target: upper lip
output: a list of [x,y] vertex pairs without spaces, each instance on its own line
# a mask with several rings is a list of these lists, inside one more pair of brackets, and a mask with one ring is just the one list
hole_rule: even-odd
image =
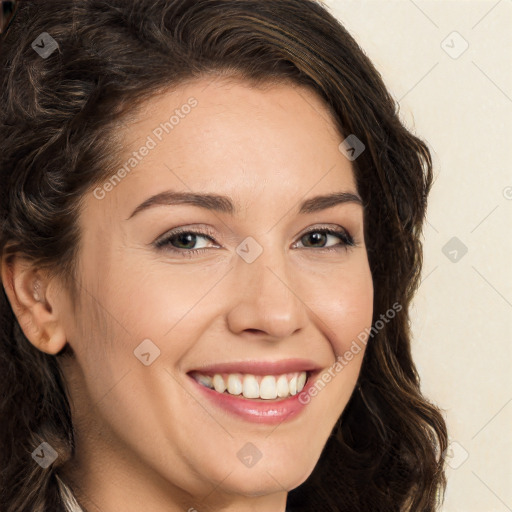
[[192,370],[201,373],[209,374],[222,373],[226,373],[230,374],[237,373],[259,375],[276,375],[304,371],[314,372],[323,368],[311,360],[303,359],[294,359],[290,359],[274,361],[250,360],[203,365]]

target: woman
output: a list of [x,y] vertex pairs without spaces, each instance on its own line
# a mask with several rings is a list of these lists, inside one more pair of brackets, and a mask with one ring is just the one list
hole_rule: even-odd
[[433,174],[428,147],[400,124],[395,104],[375,69],[348,33],[321,4],[307,0],[136,0],[22,2],[1,46],[2,81],[0,150],[2,237],[1,344],[1,509],[7,512],[36,511],[285,511],[435,511],[445,485],[442,456],[447,444],[446,426],[439,410],[422,396],[410,350],[409,305],[419,282],[422,259],[420,235]]

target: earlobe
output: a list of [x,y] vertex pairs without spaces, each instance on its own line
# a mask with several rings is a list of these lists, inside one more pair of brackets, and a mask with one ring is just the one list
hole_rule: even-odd
[[1,277],[5,291],[18,322],[27,339],[38,349],[49,354],[55,354],[64,348],[67,342],[65,332],[57,314],[58,310],[55,305],[50,303],[48,292],[49,284],[36,269],[30,266],[28,262],[14,255],[8,263],[4,257],[1,263]]

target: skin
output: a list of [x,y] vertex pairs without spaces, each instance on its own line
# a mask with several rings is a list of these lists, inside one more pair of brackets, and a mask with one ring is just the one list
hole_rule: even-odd
[[[212,405],[196,392],[186,372],[205,364],[247,360],[310,359],[327,370],[372,321],[373,287],[364,240],[362,205],[347,202],[315,213],[297,215],[296,208],[303,199],[336,191],[357,193],[351,162],[337,149],[342,139],[321,99],[307,89],[283,84],[262,89],[238,80],[202,78],[150,99],[137,121],[125,126],[122,134],[126,151],[119,161],[123,162],[146,141],[146,137],[192,96],[199,104],[101,201],[89,193],[80,218],[82,241],[79,263],[81,294],[80,315],[74,316],[63,285],[18,258],[11,267],[2,263],[2,277],[8,296],[27,338],[41,350],[54,355],[69,342],[76,356],[61,364],[70,393],[76,436],[76,457],[59,472],[89,511],[244,511],[284,512],[287,492],[305,481],[314,468],[331,431],[351,396],[359,374],[364,348],[316,395],[300,415],[277,426],[253,424]],[[224,194],[241,209],[235,216],[188,205],[156,206],[126,220],[137,206],[153,194],[167,190]],[[178,238],[173,245],[181,254],[151,245],[160,237],[180,225],[192,229],[211,226],[215,243],[199,235],[193,248],[205,248],[203,252],[187,258]],[[327,225],[348,230],[357,245],[346,248],[334,234],[317,241],[302,234],[307,228]],[[133,350],[147,337],[159,348],[160,356],[147,367],[134,356]],[[249,235],[264,249],[250,265],[236,254],[236,247]],[[247,442],[253,443],[263,455],[257,464],[247,468],[236,455]],[[34,299],[34,286],[39,286],[39,299]],[[326,252],[322,247],[338,246],[337,250]]]

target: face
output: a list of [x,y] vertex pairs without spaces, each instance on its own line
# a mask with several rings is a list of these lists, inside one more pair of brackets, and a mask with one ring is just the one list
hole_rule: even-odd
[[[283,506],[287,492],[301,484],[311,474],[332,429],[354,390],[365,350],[359,352],[340,372],[332,369],[337,359],[372,321],[373,287],[364,241],[363,214],[350,161],[337,149],[342,140],[321,100],[308,90],[287,84],[256,89],[243,82],[202,79],[148,101],[138,121],[123,127],[124,150],[119,167],[127,164],[115,179],[100,185],[86,197],[81,217],[82,242],[79,263],[82,304],[76,317],[63,303],[61,320],[76,357],[62,367],[70,388],[77,435],[74,475],[79,475],[79,487],[104,510],[115,510],[118,504],[160,510],[168,499],[202,511],[210,503],[261,502]],[[337,199],[312,199],[337,193]]]

